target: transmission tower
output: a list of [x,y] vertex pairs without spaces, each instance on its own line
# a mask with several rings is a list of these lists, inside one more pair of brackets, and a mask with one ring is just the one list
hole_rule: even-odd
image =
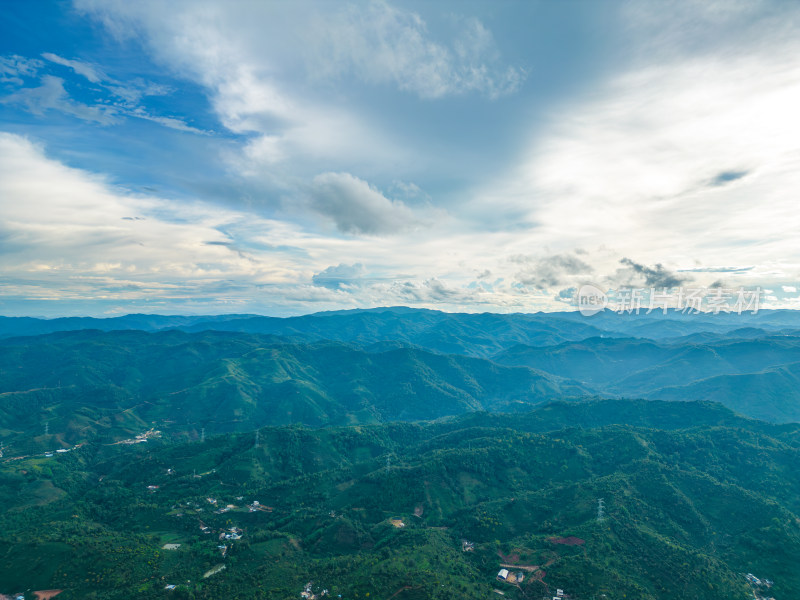
[[49,435],[49,422],[45,422],[45,435]]
[[259,441],[260,443],[259,434],[259,430],[255,430],[255,435],[254,448],[259,448]]
[[597,515],[596,520],[597,518],[597,522],[601,522],[605,520],[604,507],[604,499],[600,498],[598,500]]
[[201,443],[205,441],[205,428],[201,428]]

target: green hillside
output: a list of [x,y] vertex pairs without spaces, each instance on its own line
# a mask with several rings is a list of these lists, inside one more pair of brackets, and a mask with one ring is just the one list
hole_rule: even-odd
[[[64,454],[3,462],[0,592],[28,589],[64,589],[60,598],[296,598],[310,581],[311,591],[344,598],[489,598],[495,588],[511,598],[540,598],[562,588],[573,598],[753,598],[743,574],[750,572],[775,582],[769,593],[780,600],[800,595],[800,530],[799,427],[770,425],[736,416],[717,405],[667,402],[596,401],[579,404],[553,403],[519,415],[476,413],[433,423],[394,423],[319,429],[291,426],[209,437],[203,442],[183,442],[167,434],[136,446],[89,444]],[[502,565],[525,578],[517,584],[495,579]],[[605,519],[596,519],[599,498],[604,499]]]
[[0,435],[18,454],[96,439],[115,442],[154,424],[182,431],[186,436],[197,437],[204,428],[208,433],[249,430],[266,425],[301,423],[313,426],[428,419],[480,410],[525,410],[545,400],[587,393],[580,385],[524,367],[501,366],[483,359],[436,354],[413,348],[396,348],[376,353],[333,342],[291,343],[279,338],[250,334],[117,331],[113,332],[81,331],[7,340],[0,344]]
[[800,363],[793,363],[753,373],[726,375],[705,378],[680,386],[672,386],[659,389],[650,395],[665,400],[681,400],[695,398],[702,398],[712,401],[723,402],[734,410],[760,418],[781,422],[800,422],[800,403],[798,399],[800,392]]

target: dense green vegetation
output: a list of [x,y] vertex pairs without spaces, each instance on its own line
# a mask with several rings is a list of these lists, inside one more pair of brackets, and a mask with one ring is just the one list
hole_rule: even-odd
[[[353,599],[491,598],[496,590],[518,600],[548,598],[561,587],[574,599],[752,599],[746,572],[775,582],[757,593],[783,600],[800,597],[800,476],[800,384],[800,325],[796,313],[775,310],[747,316],[630,315],[456,315],[403,308],[318,314],[284,320],[235,314],[213,318],[134,315],[113,319],[0,319],[0,593],[60,588],[59,599],[196,598],[298,598],[301,592]],[[509,570],[510,580],[497,580],[501,567]],[[598,519],[598,500],[604,501],[604,519]]]
[[[800,560],[800,491],[800,425],[777,426],[742,418],[714,404],[631,401],[595,401],[577,404],[558,402],[518,415],[476,413],[429,423],[397,423],[316,429],[295,425],[208,437],[204,442],[187,442],[168,433],[138,445],[89,443],[68,453],[2,462],[2,489],[0,593],[28,589],[65,589],[60,598],[297,598],[308,582],[341,598],[488,598],[496,588],[512,598],[540,598],[560,587],[575,598],[752,598],[742,573],[752,572],[775,581],[773,596],[793,599],[800,591],[800,576],[794,567]],[[502,563],[527,576],[519,586],[495,580]],[[241,530],[241,540],[219,540],[233,526]],[[606,520],[597,521],[597,499],[604,498]],[[473,552],[462,551],[462,539],[475,543]],[[165,543],[182,544],[177,550],[163,549]],[[256,499],[261,504],[253,512],[247,508]],[[202,577],[221,564],[226,569]]]
[[[397,348],[374,354],[335,342],[290,343],[273,337],[249,334],[117,331],[113,332],[79,331],[7,340],[0,345],[0,435],[16,455],[94,439],[115,440],[140,430],[148,423],[167,423],[196,438],[204,427],[208,433],[250,430],[263,425],[301,423],[313,426],[438,418],[478,410],[517,410],[519,406],[528,408],[547,399],[585,394],[580,386],[526,367],[505,367],[483,359],[435,354],[415,348]],[[50,436],[43,436],[46,422]]]

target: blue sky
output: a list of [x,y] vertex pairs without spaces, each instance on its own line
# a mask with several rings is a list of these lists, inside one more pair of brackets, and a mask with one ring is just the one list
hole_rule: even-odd
[[33,2],[9,0],[0,8],[0,315],[111,315],[130,312],[191,313],[250,312],[279,315],[396,304],[465,311],[565,310],[574,289],[586,281],[608,289],[623,286],[762,286],[769,306],[797,307],[800,264],[795,193],[800,187],[800,8],[795,3],[759,1],[330,2],[115,1]]

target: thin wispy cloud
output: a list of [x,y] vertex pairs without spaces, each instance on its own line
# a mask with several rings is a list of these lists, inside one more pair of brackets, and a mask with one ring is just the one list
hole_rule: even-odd
[[66,59],[49,52],[45,52],[41,56],[51,62],[67,67],[76,73],[84,77],[89,81],[93,83],[98,83],[106,79],[106,76],[99,71],[96,67],[88,63],[82,61]]
[[37,87],[24,88],[6,96],[0,98],[0,103],[21,106],[36,115],[43,115],[49,111],[54,111],[71,115],[85,121],[93,122],[103,125],[109,125],[119,122],[118,110],[113,107],[102,105],[90,105],[75,101],[70,97],[65,88],[63,79],[50,75],[46,75],[41,78],[41,84]]
[[368,83],[393,85],[402,90],[417,94],[422,98],[431,99],[474,92],[494,98],[516,92],[526,76],[522,68],[503,64],[491,32],[476,17],[459,19],[457,35],[445,43],[431,38],[424,20],[419,14],[382,2],[373,2],[363,6],[345,5],[333,14],[314,19],[309,37],[312,41],[309,70],[315,77],[337,77],[350,73]]
[[[110,95],[113,101],[95,95],[90,101],[77,99],[69,90],[66,79],[50,74],[40,74],[46,63],[40,60],[13,56],[0,57],[0,78],[7,83],[16,85],[17,89],[11,93],[0,97],[0,103],[22,107],[34,114],[40,116],[49,111],[58,112],[86,121],[106,126],[120,123],[125,117],[147,120],[175,130],[201,134],[205,132],[188,124],[185,120],[173,116],[153,114],[140,104],[142,99],[149,96],[161,96],[170,93],[170,88],[137,78],[124,83],[107,75],[98,65],[84,61],[64,58],[51,52],[45,52],[40,55],[49,62],[66,68]],[[32,78],[39,76],[39,85],[25,85],[25,80],[20,77]]]
[[25,78],[34,77],[43,64],[41,60],[15,55],[8,56],[0,56],[0,83],[23,85]]

